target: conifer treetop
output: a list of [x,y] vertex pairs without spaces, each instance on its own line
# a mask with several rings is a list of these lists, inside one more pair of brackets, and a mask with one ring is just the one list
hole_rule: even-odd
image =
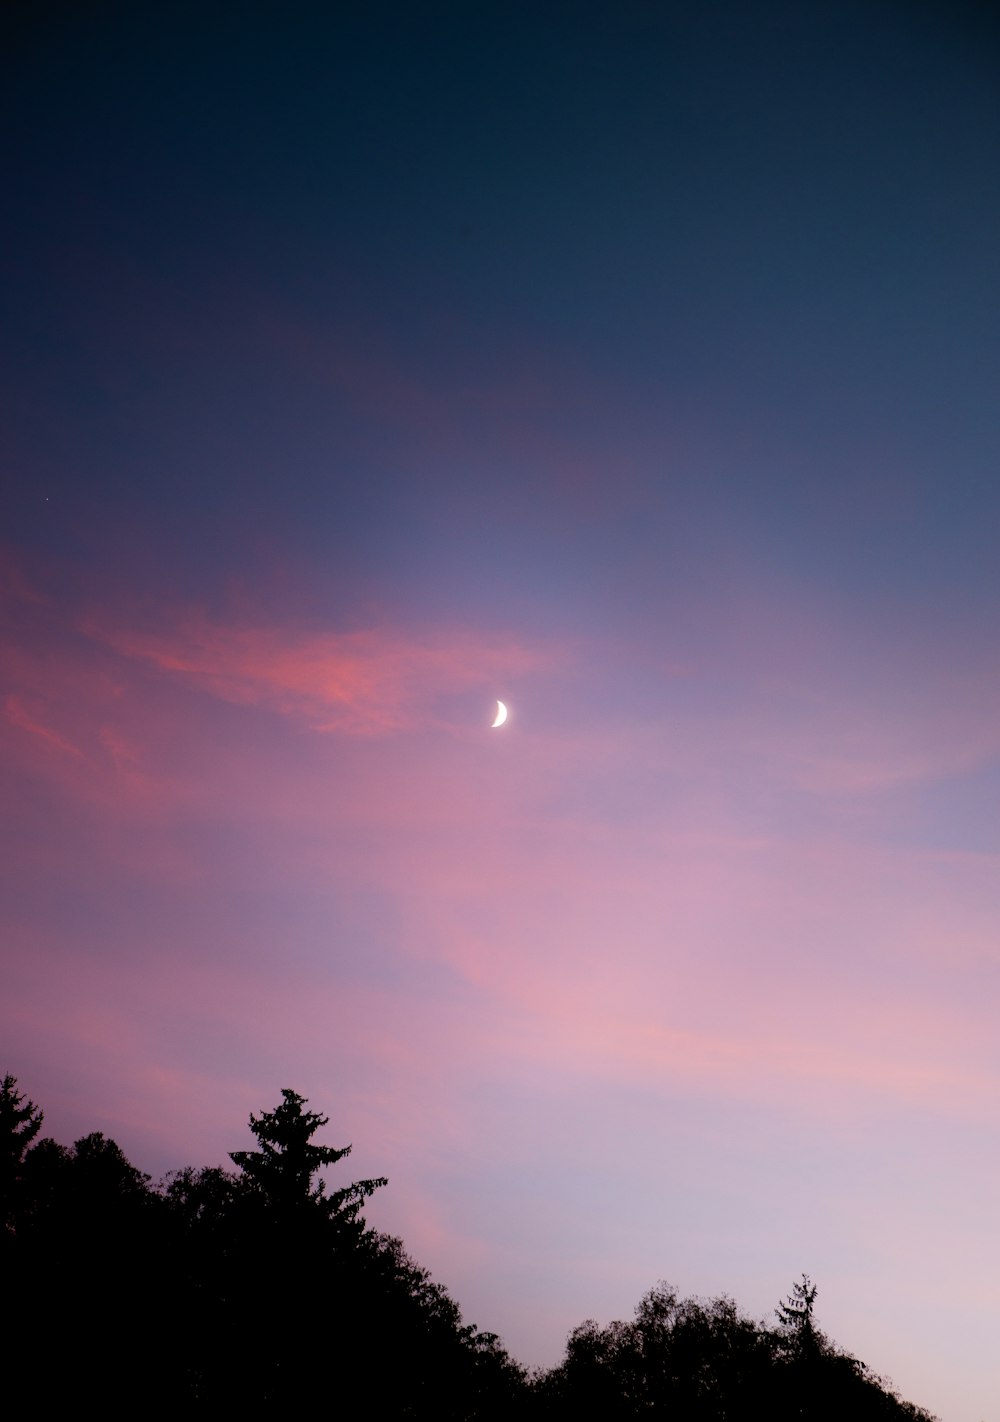
[[303,1110],[308,1100],[286,1087],[282,1092],[283,1102],[272,1111],[250,1116],[250,1129],[258,1140],[259,1150],[231,1152],[230,1157],[242,1172],[250,1187],[262,1192],[273,1205],[292,1206],[310,1201],[321,1205],[328,1214],[353,1219],[365,1198],[388,1181],[383,1177],[354,1183],[326,1197],[324,1181],[313,1184],[313,1178],[322,1168],[335,1164],[350,1153],[352,1146],[336,1148],[314,1144],[312,1138],[316,1131],[328,1124],[328,1118],[317,1113]]

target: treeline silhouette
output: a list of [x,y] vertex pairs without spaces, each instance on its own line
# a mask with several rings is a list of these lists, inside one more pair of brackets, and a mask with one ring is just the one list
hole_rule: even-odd
[[928,1413],[898,1398],[890,1386],[824,1336],[814,1321],[815,1288],[804,1275],[768,1326],[745,1317],[731,1300],[683,1300],[664,1284],[647,1293],[631,1322],[583,1323],[569,1336],[565,1358],[555,1369],[528,1374],[493,1335],[466,1324],[450,1295],[408,1256],[401,1241],[366,1227],[361,1208],[385,1179],[360,1180],[328,1193],[319,1172],[343,1160],[351,1149],[323,1147],[312,1139],[328,1121],[287,1088],[275,1110],[249,1117],[257,1148],[231,1154],[234,1170],[187,1167],[156,1185],[99,1131],[67,1148],[40,1136],[43,1115],[7,1075],[0,1088],[0,1271],[5,1284],[8,1401],[15,1376],[25,1396],[48,1412],[99,1410],[103,1416],[182,1409],[227,1415],[351,1410],[383,1418],[465,1420],[661,1417],[676,1422],[932,1420]]

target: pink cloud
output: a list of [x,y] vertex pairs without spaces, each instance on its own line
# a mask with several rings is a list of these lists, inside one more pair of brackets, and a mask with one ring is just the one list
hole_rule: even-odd
[[552,664],[555,652],[508,638],[482,636],[462,631],[419,639],[376,628],[343,633],[306,631],[281,626],[230,626],[196,614],[156,633],[113,629],[93,618],[86,623],[87,633],[127,658],[143,661],[232,703],[267,707],[305,722],[313,729],[356,735],[378,735],[407,729],[436,720],[432,705],[443,696],[481,688],[488,696],[491,687]]
[[37,708],[30,710],[19,696],[10,693],[4,700],[4,710],[7,720],[13,725],[40,739],[48,746],[60,752],[82,759],[85,755],[77,746],[53,728],[43,723],[44,712]]
[[[399,958],[438,968],[469,989],[475,1016],[459,1029],[442,1010],[439,1043],[408,1042],[399,1012],[362,1005],[368,1036],[355,1047],[403,1078],[429,1049],[452,1061],[493,1047],[499,1060],[635,1083],[651,1079],[705,1094],[805,1102],[815,1089],[851,1103],[871,1094],[937,1107],[950,1096],[979,1113],[996,1085],[979,1026],[950,1027],[942,971],[989,950],[991,865],[858,841],[850,850],[828,829],[799,835],[776,815],[766,832],[753,826],[757,796],[802,790],[802,764],[839,764],[838,706],[851,705],[849,740],[888,775],[894,711],[867,703],[857,686],[814,699],[812,719],[758,699],[753,716],[725,702],[628,726],[563,728],[558,719],[514,726],[515,736],[389,734],[454,728],[438,702],[524,677],[543,706],[547,675],[575,678],[580,669],[562,648],[463,632],[320,631],[300,625],[167,614],[154,629],[122,630],[106,611],[36,647],[18,639],[7,746],[14,759],[33,745],[53,786],[88,803],[85,844],[50,829],[13,853],[64,880],[167,884],[183,898],[203,886],[241,880],[282,894],[381,895],[398,919],[392,945]],[[266,1016],[271,1036],[322,1038],[322,1016],[336,1007],[309,964],[309,991],[280,1009],[218,982],[199,986],[223,1032],[238,1037],[241,1021]],[[899,733],[921,747],[925,775],[953,763],[952,726],[931,703]],[[240,933],[256,942],[239,902],[212,909],[234,929],[210,950],[240,978]],[[811,794],[834,796],[845,783],[835,774],[808,776]],[[643,807],[603,798],[606,786],[638,785]],[[219,846],[207,857],[198,834],[205,826]],[[248,706],[277,712],[277,722],[245,715]],[[930,1018],[916,1008],[922,992],[935,1000]],[[659,776],[665,789],[655,798],[645,788]],[[343,735],[301,736],[300,726]],[[178,949],[187,961],[203,948]]]

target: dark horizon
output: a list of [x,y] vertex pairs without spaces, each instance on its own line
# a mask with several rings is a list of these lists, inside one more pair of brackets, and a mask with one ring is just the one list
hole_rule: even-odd
[[102,1132],[91,1132],[68,1148],[41,1134],[45,1114],[7,1072],[0,1083],[0,1264],[17,1308],[17,1363],[23,1378],[46,1376],[46,1401],[55,1409],[99,1403],[106,1414],[129,1409],[155,1385],[159,1410],[311,1410],[340,1395],[384,1415],[462,1422],[502,1422],[511,1416],[565,1422],[587,1413],[624,1420],[661,1412],[684,1422],[754,1419],[821,1422],[938,1422],[926,1411],[901,1399],[889,1381],[829,1339],[817,1322],[818,1288],[805,1273],[776,1306],[774,1323],[748,1318],[729,1296],[684,1299],[662,1280],[639,1300],[633,1321],[599,1325],[590,1317],[571,1330],[559,1365],[528,1373],[493,1332],[468,1323],[446,1289],[408,1254],[404,1242],[371,1229],[364,1215],[373,1196],[389,1184],[385,1177],[330,1185],[325,1177],[352,1153],[318,1140],[330,1120],[288,1087],[273,1110],[251,1113],[248,1124],[256,1148],[230,1152],[228,1169],[184,1167],[154,1186]]

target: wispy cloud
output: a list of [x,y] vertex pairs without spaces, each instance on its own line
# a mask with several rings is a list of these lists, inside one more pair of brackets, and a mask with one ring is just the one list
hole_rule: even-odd
[[508,637],[480,635],[461,630],[412,638],[380,627],[346,632],[310,631],[279,625],[231,625],[197,614],[179,618],[175,625],[153,631],[123,630],[91,617],[84,626],[88,634],[127,658],[144,662],[232,703],[265,707],[298,719],[317,731],[359,735],[389,734],[442,720],[434,708],[443,697],[478,689],[484,691],[556,662],[562,654]]
[[84,758],[84,752],[65,736],[44,721],[44,712],[40,712],[38,708],[29,708],[20,697],[14,694],[8,694],[4,701],[4,712],[7,720],[14,726],[41,740],[45,745],[65,754],[80,759]]

